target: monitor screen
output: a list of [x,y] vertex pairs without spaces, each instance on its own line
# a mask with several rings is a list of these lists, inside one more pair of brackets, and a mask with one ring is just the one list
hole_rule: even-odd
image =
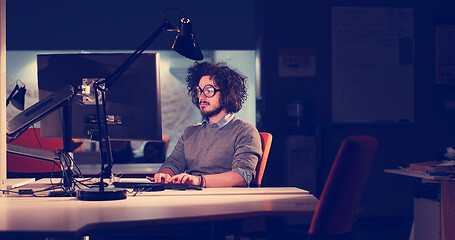
[[[129,140],[162,141],[159,69],[159,53],[143,53],[132,64],[110,87],[106,92],[106,108],[109,137],[114,140]],[[83,86],[89,86],[92,80],[98,78],[108,78],[131,54],[129,53],[114,53],[110,54],[49,54],[37,56],[39,99],[43,99],[68,84],[79,90]],[[88,138],[93,134],[97,135],[96,111],[94,95],[84,95],[78,94],[72,102],[72,138],[79,138],[84,139]],[[57,111],[41,120],[41,137],[62,137],[62,111]]]

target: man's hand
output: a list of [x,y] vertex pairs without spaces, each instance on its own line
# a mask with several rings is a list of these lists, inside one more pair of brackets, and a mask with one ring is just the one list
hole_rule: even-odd
[[154,179],[155,183],[169,183],[171,178],[171,175],[166,173],[157,173],[154,175]]
[[186,173],[182,173],[177,175],[172,176],[169,180],[169,182],[174,183],[190,184],[195,185],[199,185],[200,183],[200,177],[198,176],[191,175]]

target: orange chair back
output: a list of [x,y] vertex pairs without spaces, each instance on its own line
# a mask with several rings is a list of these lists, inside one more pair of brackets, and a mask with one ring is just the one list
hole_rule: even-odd
[[256,167],[256,175],[251,184],[251,186],[260,186],[261,184],[265,169],[272,142],[272,135],[269,133],[263,132],[259,132],[261,140],[262,148],[262,152],[263,152],[262,156],[259,160]]
[[316,210],[313,216],[309,231],[310,236],[325,236],[350,234],[356,211],[358,206],[371,169],[373,164],[378,144],[375,138],[368,136],[352,136],[344,139],[341,144],[320,197]]
[[[35,159],[11,154],[7,154],[7,173],[42,173],[61,172],[61,168],[50,162]],[[42,150],[53,151],[57,149],[62,149],[63,147],[62,139],[54,138],[40,138],[40,129],[38,128],[35,129],[31,128],[25,131],[20,137],[11,142],[12,144],[35,148],[40,149],[42,146]],[[40,141],[38,143],[37,137]]]

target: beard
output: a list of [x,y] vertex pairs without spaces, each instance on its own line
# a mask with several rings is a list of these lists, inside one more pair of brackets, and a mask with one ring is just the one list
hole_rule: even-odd
[[223,107],[219,106],[218,107],[212,110],[204,110],[200,109],[200,112],[203,117],[205,117],[209,118],[218,114],[223,110]]

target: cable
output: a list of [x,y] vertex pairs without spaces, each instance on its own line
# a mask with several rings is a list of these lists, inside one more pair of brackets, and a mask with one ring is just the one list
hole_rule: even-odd
[[34,123],[32,126],[34,133],[36,139],[39,145],[41,150],[43,149],[42,145],[41,144],[35,128]]
[[8,190],[0,190],[2,192],[4,193],[2,194],[9,193],[15,193],[19,194],[19,192],[18,191]]
[[[70,154],[60,149],[57,149],[53,151],[59,159],[59,161],[52,161],[53,163],[52,169],[50,177],[50,182],[51,186],[38,190],[34,191],[30,190],[30,192],[26,191],[27,192],[22,191],[22,193],[18,191],[4,190],[5,192],[16,193],[14,194],[24,195],[28,194],[35,197],[64,196],[73,196],[77,189],[99,187],[99,181],[96,183],[92,183],[93,179],[97,179],[98,181],[98,176],[103,173],[103,171],[97,175],[97,176],[81,180],[77,180],[77,179],[73,177],[71,180],[73,184],[70,188],[66,188],[63,183],[63,179],[70,180],[68,175],[65,175],[65,171],[62,171],[62,176],[59,183],[54,183],[53,181],[56,170],[56,166],[62,169],[64,165],[65,166],[75,166],[69,171],[72,176],[79,176],[83,178],[82,172]],[[39,193],[45,192],[53,190],[54,194],[40,195]],[[61,189],[63,192],[60,193],[55,191]],[[103,185],[108,186],[109,184],[104,182]],[[135,193],[137,194],[143,190],[141,190]]]
[[75,175],[81,178],[84,178],[81,170],[78,166],[77,164],[72,157],[68,154],[68,157],[71,161],[73,165],[77,171],[76,170],[72,171],[76,174]]
[[[65,195],[72,196],[74,192],[75,194],[75,187],[76,183],[73,177],[74,173],[72,170],[68,172],[67,169],[69,166],[69,169],[73,160],[69,154],[60,149],[57,149],[53,152],[58,156],[60,163],[60,168],[62,168],[62,177],[60,180],[60,185],[59,187],[67,194]],[[71,187],[68,188],[65,184],[62,184],[63,179],[66,182],[70,182]],[[54,170],[54,167],[53,169],[50,181],[53,186],[54,184],[52,181],[53,174]],[[53,194],[58,194],[58,193],[54,191],[55,193]],[[71,174],[71,178],[69,175],[67,174]]]
[[[98,187],[99,185],[99,183],[95,183],[87,184],[83,183],[83,181],[90,181],[94,179],[98,179],[94,177],[92,178],[86,179],[82,181],[78,181],[76,180],[77,183],[84,186],[85,187],[90,188],[94,187]],[[105,184],[104,182],[105,186],[107,186],[106,182]],[[80,189],[80,188],[78,185],[77,187]]]
[[132,196],[134,197],[141,192],[145,190],[145,188],[139,188],[141,189],[136,189],[135,193],[134,191],[129,192],[129,193],[133,193],[134,192],[134,194]]

